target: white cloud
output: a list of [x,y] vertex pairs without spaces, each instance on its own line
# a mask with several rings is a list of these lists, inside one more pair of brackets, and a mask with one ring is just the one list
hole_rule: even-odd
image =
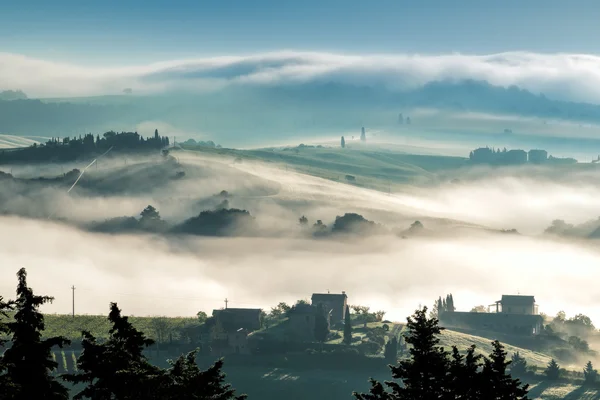
[[579,54],[544,54],[517,52],[483,55],[448,54],[442,55],[375,54],[355,55],[285,51],[245,56],[212,57],[187,60],[176,60],[154,64],[122,67],[88,67],[45,61],[14,54],[0,53],[0,87],[8,89],[21,89],[32,96],[76,96],[120,93],[126,87],[132,87],[138,93],[162,91],[177,88],[215,89],[225,84],[237,83],[274,84],[286,82],[303,82],[317,80],[370,84],[384,84],[393,88],[415,87],[434,80],[447,79],[468,79],[485,80],[495,85],[516,85],[537,93],[541,92],[556,98],[600,103],[600,56]]

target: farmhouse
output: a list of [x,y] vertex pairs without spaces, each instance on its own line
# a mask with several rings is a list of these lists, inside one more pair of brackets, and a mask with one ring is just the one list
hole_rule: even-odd
[[[289,321],[287,335],[293,339],[303,341],[310,341],[314,340],[315,334],[315,321],[319,311],[316,305],[302,304],[297,304],[292,307],[288,313]],[[331,322],[331,312],[330,311],[325,314],[329,325]]]
[[239,308],[224,308],[226,309],[213,310],[212,316],[219,322],[223,329],[227,332],[234,332],[242,328],[252,332],[261,328],[261,309]]
[[331,313],[331,324],[335,324],[343,321],[345,316],[345,312],[347,305],[347,296],[345,292],[340,293],[342,294],[332,294],[328,293],[324,294],[314,293],[311,298],[312,305],[318,307],[316,306],[322,305],[326,313]]
[[520,335],[536,335],[540,333],[543,327],[543,317],[538,314],[538,308],[535,302],[534,296],[510,295],[503,295],[501,299],[488,308],[489,312],[485,313],[477,312],[463,312],[449,311],[440,313],[439,317],[441,325],[448,328],[455,328],[473,330],[483,330]]

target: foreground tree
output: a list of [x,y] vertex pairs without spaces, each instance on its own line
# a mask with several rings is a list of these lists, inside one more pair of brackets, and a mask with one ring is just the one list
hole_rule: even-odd
[[404,335],[405,341],[411,346],[409,350],[410,358],[402,361],[396,366],[391,366],[392,377],[400,382],[386,381],[385,385],[392,390],[387,392],[382,384],[372,379],[370,392],[366,394],[353,393],[357,400],[412,400],[453,399],[476,400],[482,399],[501,400],[527,400],[528,385],[522,386],[518,379],[513,379],[506,371],[510,361],[506,361],[506,352],[498,341],[492,342],[494,350],[488,359],[475,353],[475,346],[470,347],[465,356],[461,355],[457,348],[453,346],[452,355],[440,346],[438,337],[443,329],[439,327],[437,318],[427,319],[427,308],[425,307],[407,319],[408,333]]
[[84,398],[99,399],[155,399],[158,389],[165,384],[160,382],[161,372],[158,368],[150,364],[143,354],[143,350],[154,342],[134,328],[115,303],[111,303],[108,319],[113,324],[109,332],[109,339],[100,344],[91,333],[83,331],[82,352],[77,363],[78,373],[65,375],[64,379],[69,382],[86,386],[74,396],[75,400]]
[[[8,336],[10,332],[6,321],[9,317],[9,312],[13,311],[13,302],[9,301],[5,302],[3,298],[0,295],[0,349],[6,344],[7,340],[3,339],[4,336]],[[4,357],[0,354],[0,398],[11,398],[8,396],[15,392],[15,387],[6,374],[5,376],[6,365],[4,361]]]
[[[32,399],[65,400],[69,398],[68,391],[51,373],[59,366],[52,358],[51,349],[56,346],[61,347],[70,342],[63,337],[54,337],[42,340],[41,334],[45,327],[43,315],[39,311],[40,306],[53,300],[52,297],[35,295],[27,285],[27,271],[23,268],[17,272],[18,280],[17,297],[14,303],[15,309],[14,320],[4,325],[4,329],[11,337],[10,346],[5,352],[0,362],[3,366],[5,371],[0,382],[7,386],[0,387],[0,393],[7,399]],[[7,306],[3,305],[6,312]]]
[[507,354],[500,342],[496,340],[492,342],[493,350],[489,357],[484,360],[484,364],[482,374],[484,384],[482,386],[481,398],[497,400],[527,399],[528,389],[529,385],[523,385],[518,378],[512,378],[507,371],[511,362],[506,359]]
[[196,350],[180,357],[175,361],[169,361],[171,367],[167,372],[167,378],[165,382],[165,386],[161,389],[162,395],[161,399],[168,400],[243,400],[248,397],[244,395],[235,396],[235,391],[230,384],[225,382],[225,375],[222,371],[223,363],[222,359],[215,362],[213,366],[204,371],[199,368],[196,360],[197,350]]

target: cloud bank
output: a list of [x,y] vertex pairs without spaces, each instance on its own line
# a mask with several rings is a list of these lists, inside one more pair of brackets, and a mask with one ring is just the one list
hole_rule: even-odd
[[581,54],[546,54],[514,52],[485,55],[446,54],[440,55],[382,54],[349,55],[326,53],[285,51],[245,56],[212,57],[186,60],[176,60],[146,65],[118,67],[85,67],[72,64],[51,62],[8,53],[0,53],[0,89],[21,89],[33,97],[85,96],[122,93],[124,88],[133,88],[135,93],[151,93],[180,89],[213,90],[231,84],[272,84],[319,82],[335,82],[362,85],[383,85],[392,89],[409,89],[437,80],[458,80],[467,79],[484,80],[494,85],[506,86],[515,85],[536,93],[543,93],[555,99],[596,103],[600,103],[600,56]]

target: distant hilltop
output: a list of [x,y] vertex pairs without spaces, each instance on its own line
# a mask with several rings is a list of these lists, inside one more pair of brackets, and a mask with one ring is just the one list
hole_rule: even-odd
[[22,91],[20,90],[12,91],[14,90],[7,90],[3,91],[0,91],[0,100],[21,100],[28,99],[27,95]]
[[578,160],[571,158],[560,158],[549,156],[546,150],[538,149],[533,149],[527,152],[525,150],[517,149],[508,150],[505,148],[501,150],[487,147],[483,147],[470,151],[469,158],[472,163],[496,165],[509,165],[536,164],[575,164]]

